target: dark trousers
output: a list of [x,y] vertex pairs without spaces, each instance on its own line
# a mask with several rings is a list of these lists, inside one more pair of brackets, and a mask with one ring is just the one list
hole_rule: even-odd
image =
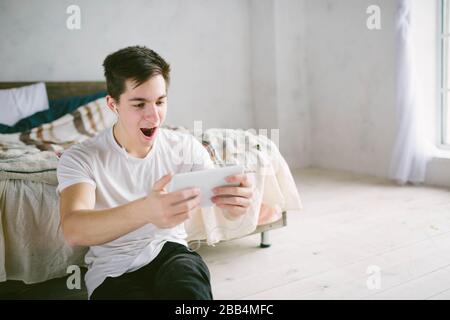
[[107,277],[101,285],[94,290],[90,297],[92,300],[101,299],[166,299],[213,300],[210,282],[210,274],[208,268],[200,255],[193,251],[188,250],[187,246],[172,242],[166,242],[161,251],[155,259],[145,266],[133,272],[125,273],[118,277]]

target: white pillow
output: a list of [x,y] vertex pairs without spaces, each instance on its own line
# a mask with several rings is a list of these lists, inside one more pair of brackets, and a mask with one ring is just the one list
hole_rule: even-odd
[[6,89],[0,90],[0,124],[11,126],[18,122],[18,121],[31,115],[37,112],[45,110],[49,108],[49,103],[45,85],[45,83],[41,82],[35,84],[18,88]]

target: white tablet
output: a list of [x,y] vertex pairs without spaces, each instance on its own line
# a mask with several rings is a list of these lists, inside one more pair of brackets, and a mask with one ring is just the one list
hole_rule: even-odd
[[211,169],[175,174],[172,179],[167,188],[168,192],[178,191],[179,190],[192,187],[198,187],[201,191],[201,207],[208,207],[214,204],[211,199],[214,195],[211,189],[221,186],[236,186],[239,184],[226,182],[225,178],[231,175],[240,174],[244,172],[243,166],[237,165],[221,167]]

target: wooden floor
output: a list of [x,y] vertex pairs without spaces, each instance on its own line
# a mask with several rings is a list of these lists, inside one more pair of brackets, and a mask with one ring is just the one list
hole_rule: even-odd
[[450,299],[450,190],[430,187],[405,186],[400,187],[386,180],[339,172],[307,169],[294,172],[296,181],[304,207],[304,211],[288,213],[288,227],[271,231],[272,247],[264,249],[258,248],[259,236],[253,236],[220,244],[215,247],[202,247],[198,252],[203,256],[211,271],[214,299]]

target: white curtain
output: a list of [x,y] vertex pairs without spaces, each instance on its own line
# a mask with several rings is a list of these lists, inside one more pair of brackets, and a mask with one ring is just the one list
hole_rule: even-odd
[[433,152],[433,147],[429,121],[426,113],[425,106],[421,99],[421,88],[415,66],[412,27],[412,0],[398,0],[397,6],[395,26],[396,30],[396,79],[397,83],[396,94],[396,119],[397,126],[396,139],[393,150],[389,175],[394,180],[401,184],[409,182],[416,184],[424,182],[426,174],[427,163],[431,159]]

